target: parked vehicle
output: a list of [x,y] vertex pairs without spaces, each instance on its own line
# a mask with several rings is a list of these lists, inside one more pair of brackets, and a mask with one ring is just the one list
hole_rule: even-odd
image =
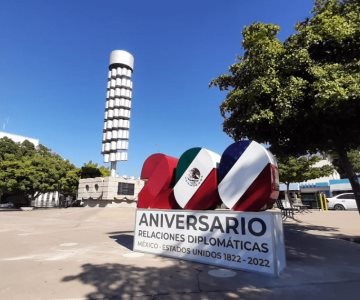
[[338,210],[342,210],[357,209],[357,207],[354,193],[343,193],[333,197],[327,198],[328,204],[328,208],[331,209]]
[[14,207],[13,203],[9,202],[5,203],[0,203],[0,208],[13,208]]

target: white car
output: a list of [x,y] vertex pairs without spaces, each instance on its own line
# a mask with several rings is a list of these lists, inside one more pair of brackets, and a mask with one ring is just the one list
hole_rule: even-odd
[[342,193],[344,194],[340,194],[333,197],[327,198],[328,202],[328,208],[331,209],[338,210],[342,210],[357,209],[357,207],[354,194],[352,193]]

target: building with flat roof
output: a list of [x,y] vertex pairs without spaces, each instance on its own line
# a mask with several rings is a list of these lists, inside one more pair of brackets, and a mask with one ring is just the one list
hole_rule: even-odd
[[137,207],[138,195],[145,183],[143,180],[138,179],[131,177],[126,177],[122,176],[118,177],[110,177],[101,177],[80,179],[78,191],[77,200],[82,202],[84,206],[91,207]]
[[5,132],[1,131],[0,132],[0,138],[2,138],[6,137],[12,140],[17,143],[21,143],[26,140],[27,140],[32,143],[33,143],[36,148],[39,144],[39,139],[32,138],[15,134]]

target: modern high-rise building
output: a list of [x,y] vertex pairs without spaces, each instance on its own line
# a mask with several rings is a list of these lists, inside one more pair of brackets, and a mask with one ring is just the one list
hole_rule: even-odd
[[105,164],[111,162],[111,176],[115,178],[116,170],[116,165],[117,161],[126,161],[128,158],[128,147],[130,123],[132,95],[132,88],[133,86],[131,78],[134,66],[134,57],[128,52],[121,50],[115,50],[110,53],[110,58],[107,87],[106,105],[105,110],[102,144],[102,152]]

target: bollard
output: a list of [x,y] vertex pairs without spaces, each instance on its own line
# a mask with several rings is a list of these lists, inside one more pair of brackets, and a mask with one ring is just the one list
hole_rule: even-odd
[[324,209],[322,198],[322,194],[320,193],[319,193],[320,205],[322,212]]
[[325,210],[328,211],[328,206],[327,199],[325,194],[323,194],[324,204]]

